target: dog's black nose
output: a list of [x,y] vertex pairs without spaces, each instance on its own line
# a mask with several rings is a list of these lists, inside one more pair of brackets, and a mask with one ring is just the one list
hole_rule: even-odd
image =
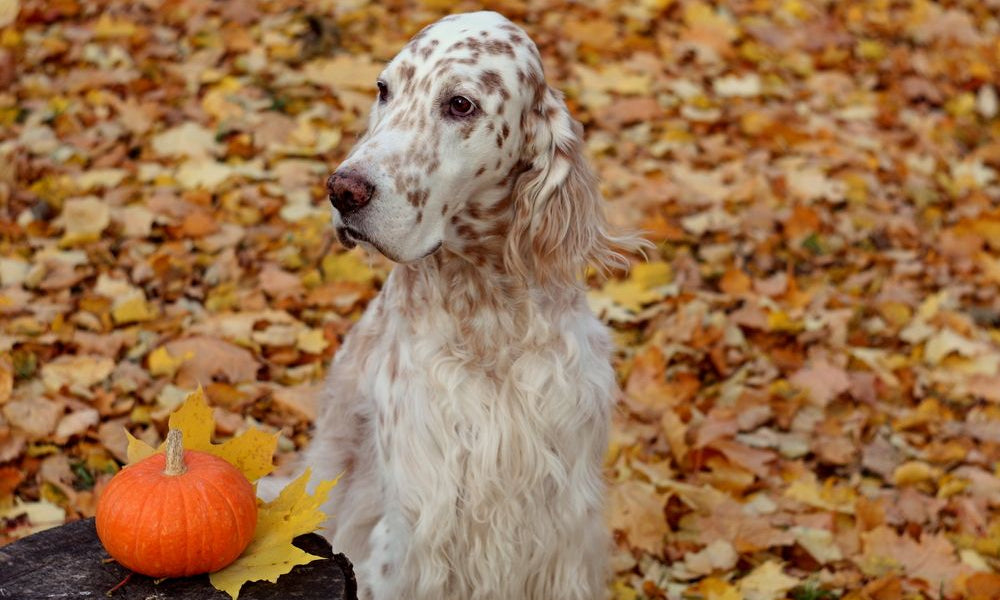
[[372,198],[374,190],[374,185],[355,171],[337,171],[327,179],[327,188],[332,205],[344,216],[356,211],[366,205]]

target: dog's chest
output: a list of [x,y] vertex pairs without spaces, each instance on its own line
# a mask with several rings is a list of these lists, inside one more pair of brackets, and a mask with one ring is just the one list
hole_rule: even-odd
[[568,317],[565,323],[539,323],[547,335],[513,341],[497,331],[495,356],[475,355],[463,341],[462,326],[447,315],[428,311],[418,323],[384,309],[365,316],[357,327],[367,332],[364,358],[357,363],[363,395],[370,403],[372,424],[381,469],[386,473],[387,496],[400,498],[400,504],[455,511],[456,502],[494,504],[497,498],[475,497],[507,490],[544,494],[549,480],[565,477],[576,461],[591,459],[580,455],[580,436],[605,429],[613,377],[603,343],[607,340],[601,326],[588,312]]

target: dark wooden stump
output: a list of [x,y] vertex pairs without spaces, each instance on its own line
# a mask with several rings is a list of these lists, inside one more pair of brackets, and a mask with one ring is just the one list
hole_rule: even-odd
[[[86,519],[41,532],[0,548],[0,600],[32,600],[88,598],[106,598],[105,594],[128,576],[130,571],[115,562],[104,562],[109,557],[96,535],[94,519]],[[241,600],[357,600],[356,584],[351,564],[343,554],[334,555],[327,541],[314,533],[295,538],[295,545],[308,552],[325,558],[296,567],[273,584],[268,582],[252,582],[244,585],[239,596]],[[211,587],[207,575],[162,580],[159,584],[147,576],[133,574],[127,583],[112,593],[111,597],[120,600],[228,600],[230,596]]]

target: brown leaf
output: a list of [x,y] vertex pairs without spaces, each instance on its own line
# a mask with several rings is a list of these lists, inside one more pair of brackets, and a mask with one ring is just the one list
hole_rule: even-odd
[[175,378],[177,385],[186,389],[191,389],[219,380],[234,383],[255,381],[260,364],[248,350],[222,340],[210,337],[192,337],[166,343],[165,347],[171,356],[192,356],[182,364],[177,371]]
[[721,439],[712,442],[709,447],[719,450],[729,461],[742,467],[760,477],[766,477],[770,471],[769,464],[777,458],[776,454],[770,451],[757,449],[733,440]]
[[666,495],[656,492],[654,487],[646,483],[630,480],[613,485],[610,491],[610,500],[609,504],[611,509],[610,524],[613,529],[623,532],[627,536],[630,546],[658,556],[662,551],[665,537],[670,531],[663,513]]
[[12,360],[8,354],[0,355],[0,405],[6,403],[11,397],[14,381],[14,377]]
[[4,405],[2,411],[4,416],[11,425],[28,435],[32,439],[39,439],[50,435],[55,429],[64,409],[63,404],[43,397],[14,400]]
[[280,406],[297,414],[310,421],[315,421],[317,410],[323,392],[326,387],[323,383],[308,383],[289,387],[277,386],[273,387],[273,400]]
[[739,424],[736,411],[728,408],[714,408],[707,416],[697,429],[696,439],[694,445],[697,448],[702,448],[712,443],[717,440],[730,437],[739,431]]
[[825,406],[833,399],[850,388],[850,380],[846,371],[842,368],[834,365],[825,360],[821,359],[812,362],[795,373],[789,380],[792,384],[807,392],[810,399],[815,403],[821,406]]
[[697,516],[694,521],[694,530],[701,541],[706,544],[716,539],[729,540],[739,553],[748,553],[775,547],[791,545],[796,541],[792,532],[772,526],[765,516],[747,514],[737,502],[729,501],[718,507],[713,513]]
[[1000,574],[994,573],[981,573],[972,574],[965,583],[965,590],[968,595],[968,600],[992,600],[1000,597]]
[[26,477],[20,470],[13,466],[0,467],[0,503],[10,498],[14,491]]
[[27,438],[25,434],[18,430],[13,430],[9,427],[0,425],[0,463],[5,463],[19,457],[26,445]]
[[97,437],[103,447],[117,460],[122,463],[128,463],[128,458],[127,451],[128,441],[125,431],[125,426],[129,420],[123,418],[105,421],[101,423],[97,430]]
[[724,293],[735,296],[748,292],[752,287],[752,280],[741,269],[730,268],[724,273],[719,282],[719,287]]
[[303,295],[305,290],[301,280],[299,277],[282,269],[277,265],[272,263],[264,266],[261,271],[258,277],[261,288],[267,295],[273,298],[297,298]]
[[935,598],[939,597],[939,590],[943,590],[947,596],[955,591],[959,578],[970,573],[970,568],[960,563],[956,557],[954,547],[943,535],[923,534],[918,541],[906,535],[899,535],[889,527],[881,526],[862,534],[863,552],[855,561],[863,572],[872,575],[883,575],[894,571],[908,578],[921,580],[925,585],[925,591]]
[[97,410],[90,408],[82,408],[71,412],[62,417],[55,430],[54,439],[57,443],[64,444],[69,438],[84,433],[94,426],[98,424],[100,417]]

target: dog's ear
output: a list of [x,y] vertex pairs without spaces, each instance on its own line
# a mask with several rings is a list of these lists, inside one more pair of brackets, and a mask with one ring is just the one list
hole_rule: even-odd
[[629,262],[618,250],[637,246],[632,237],[611,235],[604,213],[596,176],[585,159],[582,137],[582,126],[570,116],[560,93],[544,85],[540,101],[525,121],[529,134],[524,159],[530,162],[515,182],[513,190],[513,219],[505,253],[505,260],[510,270],[541,283],[575,284],[587,265],[593,265],[603,272],[616,268],[627,268]]

